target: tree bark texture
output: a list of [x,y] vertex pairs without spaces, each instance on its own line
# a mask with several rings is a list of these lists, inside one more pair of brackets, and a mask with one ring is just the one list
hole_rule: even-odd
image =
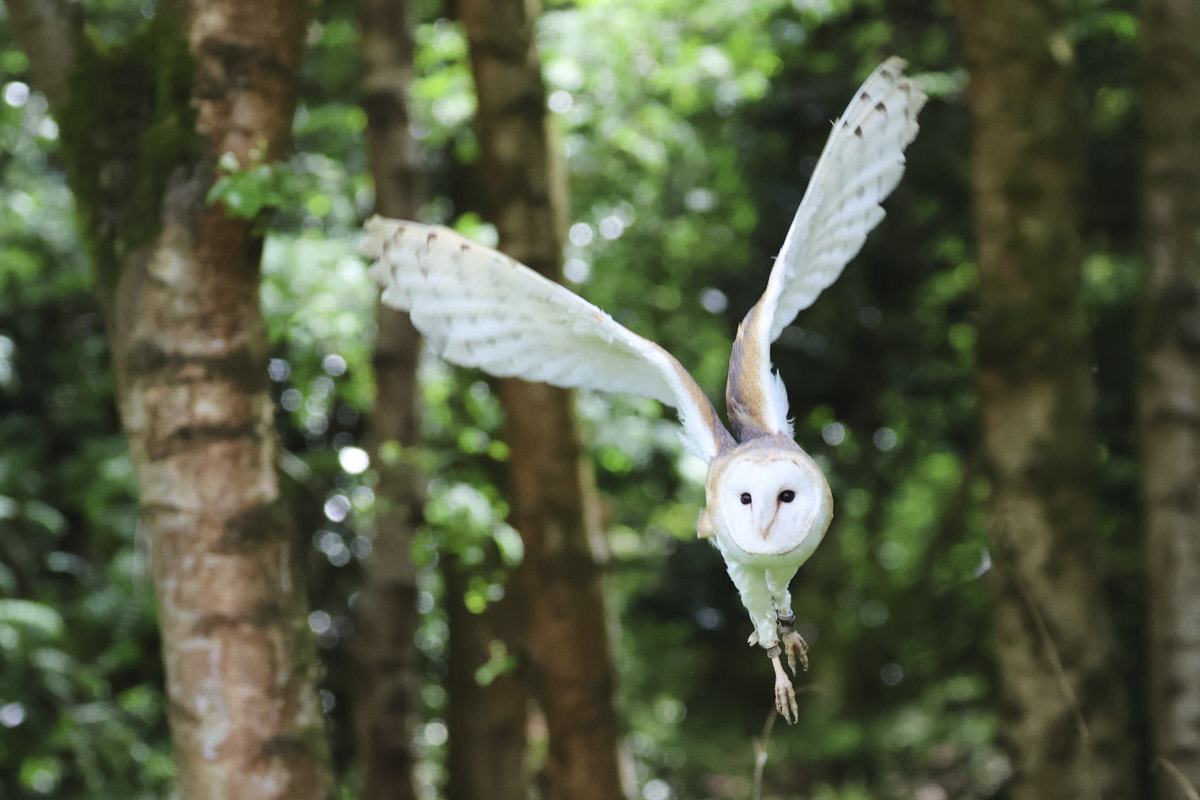
[[[531,671],[548,726],[549,750],[543,776],[547,800],[610,799],[624,795],[618,761],[617,723],[613,706],[614,680],[600,570],[592,547],[598,532],[595,490],[591,474],[582,459],[571,392],[547,386],[506,379],[501,390],[508,428],[513,526],[523,535],[526,555],[517,575],[527,608]],[[467,35],[478,100],[477,125],[483,176],[502,251],[545,275],[560,281],[567,204],[565,178],[552,144],[541,67],[533,36],[538,4],[521,0],[462,0],[458,7]]]
[[993,544],[992,605],[1002,693],[1001,723],[1014,769],[1009,796],[1014,800],[1136,797],[1132,739],[1122,681],[1113,666],[1111,630],[1099,589],[1093,470],[1096,449],[1089,423],[1093,404],[1086,322],[1080,299],[1080,238],[1075,192],[1081,140],[1076,109],[1071,50],[1065,29],[1071,6],[1064,0],[992,3],[958,0],[953,5],[962,31],[970,72],[968,95],[973,119],[973,191],[978,244],[980,315],[977,383],[983,427],[983,444],[992,486],[988,522]]
[[[69,177],[96,272],[116,371],[120,412],[138,475],[142,533],[146,537],[159,609],[172,738],[181,794],[186,798],[325,798],[333,784],[317,686],[318,671],[293,523],[279,502],[271,403],[266,376],[267,339],[258,299],[261,240],[248,221],[233,219],[205,201],[220,153],[233,152],[242,164],[279,158],[287,149],[295,99],[293,76],[298,69],[306,23],[306,4],[293,0],[246,4],[229,0],[195,0],[157,9],[157,17],[122,45],[99,48],[77,28],[67,49],[29,49],[31,63],[73,54],[65,91],[56,101]],[[16,1],[43,10],[54,3]]]
[[[1139,406],[1149,599],[1148,610],[1152,736],[1155,758],[1168,760],[1192,787],[1200,787],[1200,6],[1193,0],[1143,0],[1143,106],[1145,133],[1143,212],[1149,259],[1144,288]],[[1177,777],[1164,767],[1156,771],[1159,799],[1182,800],[1188,796]]]
[[[356,611],[356,628],[352,643],[355,660],[354,721],[357,750],[363,773],[363,800],[415,800],[417,794],[413,771],[416,760],[413,740],[417,715],[419,664],[414,638],[418,623],[416,570],[411,558],[412,539],[422,521],[423,489],[411,455],[419,437],[419,393],[415,377],[421,340],[406,314],[380,304],[376,308],[377,332],[374,359],[377,393],[373,408],[370,449],[379,480],[376,490],[377,514],[372,554],[365,564],[365,581]],[[409,0],[359,0],[360,52],[365,66],[363,106],[367,114],[366,147],[375,186],[375,212],[390,217],[415,219],[424,191],[416,143],[409,131],[408,89],[413,75],[413,10]]]

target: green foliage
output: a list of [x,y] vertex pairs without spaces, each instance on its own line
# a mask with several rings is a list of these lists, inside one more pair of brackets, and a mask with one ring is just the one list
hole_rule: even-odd
[[[301,194],[297,173],[284,164],[263,162],[263,147],[251,151],[252,164],[242,167],[233,153],[226,153],[217,161],[222,174],[209,190],[206,200],[209,204],[221,202],[230,216],[253,220],[259,218],[264,211],[278,209]],[[329,210],[327,201],[310,200],[307,207],[317,206],[319,210],[312,212],[318,216],[324,216]]]

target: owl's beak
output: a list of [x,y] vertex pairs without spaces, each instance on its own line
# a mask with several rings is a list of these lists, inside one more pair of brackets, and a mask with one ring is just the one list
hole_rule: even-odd
[[775,506],[758,510],[756,514],[756,521],[761,538],[765,541],[769,536],[772,527],[774,523],[779,509],[777,505]]

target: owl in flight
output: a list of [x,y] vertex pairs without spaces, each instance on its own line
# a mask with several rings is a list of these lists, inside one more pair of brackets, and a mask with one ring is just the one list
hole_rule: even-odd
[[794,675],[797,661],[807,667],[807,646],[796,630],[788,584],[819,544],[832,520],[832,496],[827,482],[815,461],[794,441],[785,386],[770,362],[770,343],[838,276],[885,214],[880,205],[901,179],[905,164],[903,152],[918,132],[916,117],[926,97],[903,73],[904,61],[891,57],[869,76],[833,129],[771,271],[765,291],[740,324],[732,348],[726,393],[730,432],[691,375],[662,347],[624,328],[596,306],[502,254],[472,242],[447,229],[376,217],[368,222],[363,253],[376,260],[370,274],[383,285],[383,303],[410,313],[412,322],[445,360],[502,377],[653,398],[677,409],[686,445],[707,463],[706,504],[697,522],[698,536],[710,539],[722,556],[754,627],[749,644],[764,647],[775,671],[774,702],[789,724],[798,716],[794,689],[779,659],[784,652]]

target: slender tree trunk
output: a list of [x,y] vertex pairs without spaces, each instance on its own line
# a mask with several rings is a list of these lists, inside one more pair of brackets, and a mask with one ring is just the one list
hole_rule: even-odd
[[[418,442],[419,396],[416,378],[420,339],[405,313],[378,304],[376,315],[378,328],[374,358],[377,392],[372,414],[371,455],[378,474],[376,527],[372,554],[365,564],[366,581],[358,602],[353,648],[356,661],[353,702],[357,750],[364,775],[363,800],[416,800],[414,738],[420,668],[414,638],[418,622],[416,570],[410,556],[413,537],[422,520],[423,490],[410,453]],[[409,132],[408,90],[413,74],[413,11],[409,0],[359,0],[360,50],[365,65],[363,105],[367,113],[366,145],[376,192],[376,213],[391,217],[415,219],[424,193],[416,142]]]
[[[506,379],[501,394],[507,417],[514,527],[522,533],[526,554],[517,576],[526,599],[531,668],[548,726],[549,750],[544,774],[547,800],[610,800],[623,794],[618,765],[618,736],[613,701],[614,681],[600,573],[592,548],[597,533],[595,488],[581,456],[571,393],[549,386]],[[566,179],[552,147],[539,57],[533,39],[538,4],[521,0],[461,0],[458,10],[466,29],[478,100],[477,125],[484,179],[502,250],[552,279],[560,279],[566,211]]]
[[[447,761],[448,780],[445,788],[447,800],[524,800],[530,796],[526,746],[526,725],[529,694],[519,671],[507,671],[482,686],[476,677],[479,669],[494,659],[517,654],[525,641],[524,610],[519,588],[511,578],[501,601],[489,604],[481,613],[472,613],[464,603],[469,577],[460,561],[448,554],[443,563],[447,614],[450,631],[446,682],[449,695],[447,717],[450,733]],[[499,554],[492,551],[486,560],[488,571],[498,568]]]
[[[98,47],[78,27],[66,28],[73,40],[46,50],[48,25],[26,45],[32,64],[74,55],[73,65],[38,68],[38,74],[64,73],[51,97],[62,133],[64,154],[107,317],[122,419],[139,479],[142,530],[148,541],[163,638],[170,723],[181,792],[185,798],[324,798],[333,783],[316,688],[318,672],[293,524],[279,502],[271,403],[266,377],[267,339],[258,300],[260,241],[249,224],[205,203],[219,154],[231,152],[245,165],[264,143],[266,160],[278,158],[287,148],[294,103],[293,76],[298,69],[306,21],[304,2],[272,0],[249,5],[228,0],[194,0],[158,10],[156,18],[122,45]],[[9,1],[10,9],[27,20],[65,15],[72,3]]]
[[1080,239],[1075,196],[1080,138],[1073,83],[1072,55],[1065,29],[1069,11],[1067,0],[992,2],[957,0],[953,4],[962,30],[970,69],[969,99],[973,118],[973,189],[979,253],[980,311],[977,382],[983,423],[983,443],[992,486],[988,517],[996,568],[992,571],[993,611],[1003,699],[1001,722],[1014,769],[1010,795],[1014,800],[1133,797],[1137,792],[1123,685],[1113,666],[1110,627],[1099,590],[1093,483],[1095,445],[1089,424],[1093,404],[1086,322],[1080,300]]
[[1183,781],[1200,790],[1200,6],[1193,0],[1143,0],[1144,91],[1142,97],[1146,133],[1143,195],[1148,261],[1142,317],[1142,370],[1139,399],[1148,570],[1152,737],[1155,757],[1170,763],[1157,771],[1159,797],[1165,800],[1186,799]]

